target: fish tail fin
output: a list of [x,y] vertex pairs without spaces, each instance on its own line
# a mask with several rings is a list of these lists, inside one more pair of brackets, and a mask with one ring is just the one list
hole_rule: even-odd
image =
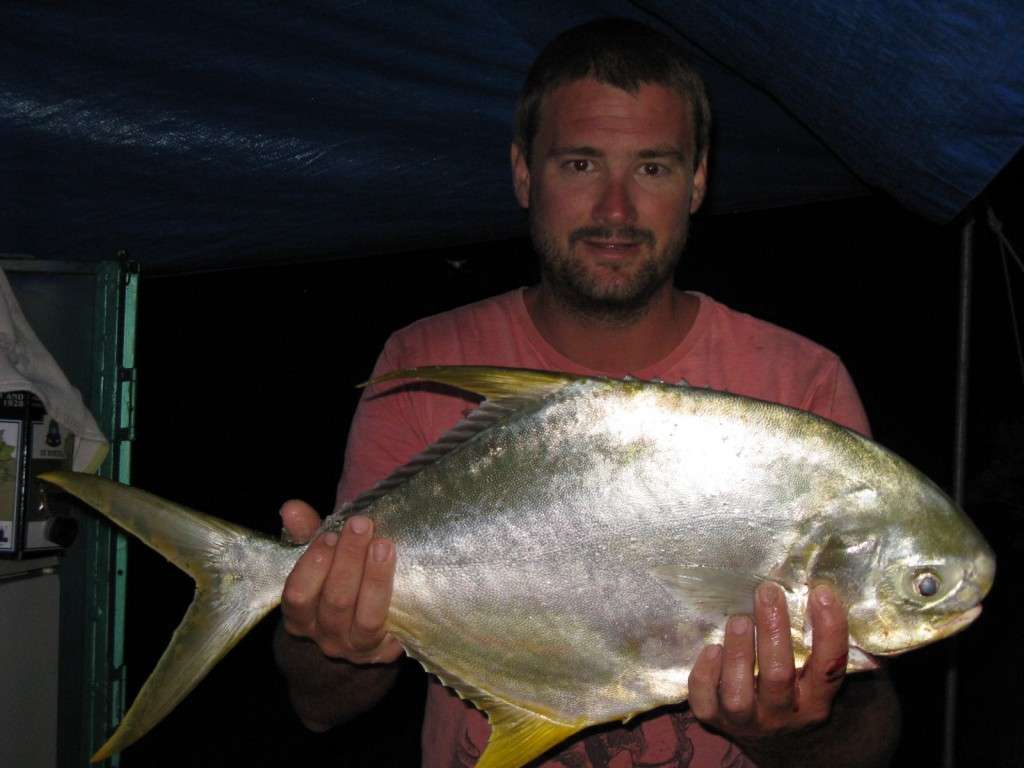
[[95,476],[68,472],[50,472],[40,477],[81,499],[188,573],[196,583],[195,597],[159,661],[114,733],[90,760],[95,763],[104,760],[136,741],[172,710],[258,621],[279,604],[284,580],[300,551],[296,548],[293,557],[282,557],[283,545],[263,535],[175,504],[157,496]]

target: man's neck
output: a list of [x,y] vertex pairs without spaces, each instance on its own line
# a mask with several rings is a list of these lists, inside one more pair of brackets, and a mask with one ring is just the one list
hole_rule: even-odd
[[542,336],[559,352],[580,365],[616,376],[642,370],[662,359],[679,344],[693,325],[699,305],[698,299],[668,286],[653,298],[642,313],[624,322],[586,316],[567,307],[541,283],[526,290],[525,299],[530,316]]

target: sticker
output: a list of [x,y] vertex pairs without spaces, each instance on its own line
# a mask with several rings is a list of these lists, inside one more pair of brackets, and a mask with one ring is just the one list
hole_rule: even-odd
[[0,551],[13,551],[15,546],[14,528],[18,488],[19,466],[18,446],[21,432],[21,421],[0,420]]

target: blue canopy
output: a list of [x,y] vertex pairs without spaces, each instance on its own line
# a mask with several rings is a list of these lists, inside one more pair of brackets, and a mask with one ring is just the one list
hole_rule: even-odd
[[978,0],[928,4],[909,0],[771,0],[683,2],[448,0],[409,2],[137,2],[128,4],[7,2],[0,9],[0,252],[97,261],[124,250],[151,271],[180,271],[437,247],[502,239],[524,233],[524,220],[512,197],[506,158],[515,99],[526,69],[542,45],[563,28],[599,16],[628,16],[649,22],[679,37],[708,81],[715,118],[710,211],[736,211],[882,192],[935,222],[951,220],[977,196],[1024,144],[1024,4]]

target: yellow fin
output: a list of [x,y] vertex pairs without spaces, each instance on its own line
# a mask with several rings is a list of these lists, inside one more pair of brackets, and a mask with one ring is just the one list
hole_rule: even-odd
[[400,379],[409,379],[446,384],[477,394],[491,400],[499,400],[523,398],[528,399],[540,399],[560,389],[571,382],[583,380],[588,377],[537,370],[483,366],[429,366],[390,372],[377,377],[366,383],[370,385]]
[[427,658],[415,638],[403,630],[401,618],[393,615],[391,629],[411,657],[419,661],[427,673],[436,675],[442,684],[451,689],[461,698],[469,701],[478,709],[486,714],[491,725],[490,740],[475,768],[519,768],[561,742],[594,723],[580,720],[568,723],[559,721],[511,703],[469,683],[458,674],[439,668]]
[[549,719],[527,710],[492,700],[487,708],[491,724],[491,737],[475,768],[519,768],[586,727],[587,723],[580,722],[568,724]]
[[278,605],[286,576],[303,549],[287,549],[274,540],[238,526],[178,505],[148,493],[98,477],[78,473],[54,472],[40,475],[40,479],[57,485],[90,505],[190,574],[197,584],[194,599],[157,664],[113,734],[91,759],[95,764],[138,740],[166,715],[203,679],[208,672],[260,619]]

